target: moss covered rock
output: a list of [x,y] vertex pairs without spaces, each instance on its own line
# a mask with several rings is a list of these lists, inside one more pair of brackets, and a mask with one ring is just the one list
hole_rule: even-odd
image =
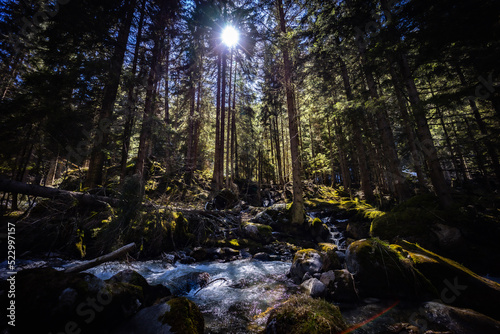
[[169,311],[165,312],[161,319],[162,322],[171,326],[172,332],[177,333],[196,334],[200,334],[204,333],[204,319],[201,312],[195,303],[184,297],[170,299],[167,303],[170,307]]
[[16,275],[16,300],[17,318],[16,327],[21,332],[31,332],[35,323],[38,332],[65,332],[70,325],[72,331],[94,332],[98,329],[103,330],[109,329],[137,312],[144,302],[144,296],[142,287],[124,282],[105,282],[90,274],[68,274],[49,268],[23,270]]
[[350,245],[347,251],[346,258],[347,269],[354,275],[359,293],[364,296],[407,298],[421,298],[429,295],[429,292],[433,292],[433,288],[429,281],[417,270],[413,268],[412,261],[396,251],[386,244],[377,239],[363,239],[354,242]]
[[291,278],[293,279],[296,284],[302,283],[305,274],[307,273],[310,275],[321,272],[323,268],[323,259],[321,255],[317,250],[313,249],[305,249],[299,251],[295,253],[290,271]]
[[326,224],[324,224],[320,218],[315,218],[309,221],[308,229],[310,234],[311,234],[312,238],[318,242],[321,242],[327,240],[330,234],[328,227]]
[[247,222],[243,224],[243,231],[246,237],[259,242],[263,242],[268,243],[272,241],[273,239],[271,226],[260,224]]
[[326,271],[338,269],[341,269],[341,262],[337,253],[338,249],[337,245],[330,243],[319,243],[318,246],[322,256],[323,262],[323,270]]
[[304,296],[300,296],[291,298],[272,311],[268,319],[266,333],[314,334],[341,333],[347,328],[347,326],[338,308],[331,304],[322,300],[314,299]]
[[126,269],[116,274],[106,281],[108,283],[125,283],[133,285],[138,287],[142,289],[142,293],[144,297],[144,305],[149,306],[159,299],[172,295],[171,294],[170,290],[166,287],[160,284],[156,285],[149,285],[145,278],[135,271],[130,269]]
[[456,262],[425,249],[417,245],[404,241],[403,241],[392,247],[412,260],[412,265],[430,281],[436,288],[442,301],[451,305],[460,307],[471,308],[490,317],[500,320],[500,310],[497,303],[500,299],[500,284],[482,277],[478,275]]
[[466,222],[470,217],[462,212],[458,206],[451,209],[444,209],[440,208],[438,197],[428,194],[416,196],[396,206],[389,212],[374,219],[370,228],[370,235],[393,243],[403,239],[411,242],[415,242],[427,248],[434,249],[453,250],[454,247],[458,247],[464,244],[464,240],[460,231],[457,227]]
[[160,333],[165,334],[183,333],[190,334],[200,334],[204,332],[204,320],[202,315],[197,306],[186,298],[173,298],[166,302],[160,303],[153,306],[142,309],[136,315],[113,331],[112,334],[156,334]]

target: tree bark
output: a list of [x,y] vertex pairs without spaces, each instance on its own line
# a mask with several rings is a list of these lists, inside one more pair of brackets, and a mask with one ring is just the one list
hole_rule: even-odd
[[[366,159],[365,147],[362,138],[361,127],[356,119],[359,115],[351,115],[355,110],[350,109],[349,120],[352,128],[354,143],[357,153],[357,159],[360,175],[361,188],[364,194],[364,196],[367,202],[373,202],[375,198],[374,197],[373,190],[370,181],[368,166]],[[348,101],[353,101],[354,99],[346,65],[342,58],[338,58],[341,68],[341,72],[346,96]]]
[[[289,53],[289,48],[287,44],[283,44],[282,48],[284,68],[285,88],[286,91],[287,107],[289,123],[292,169],[293,187],[293,202],[291,210],[292,219],[291,220],[292,224],[303,224],[305,215],[300,171],[299,140],[298,135],[299,135],[297,115],[295,104],[294,89],[292,81],[292,65]],[[280,28],[283,37],[286,38],[287,32],[282,0],[277,0]]]
[[[469,105],[472,111],[475,120],[478,126],[482,136],[482,141],[485,146],[490,157],[495,175],[498,180],[500,180],[500,165],[498,155],[495,147],[493,143],[489,139],[489,133],[488,128],[486,124],[482,118],[476,103],[473,99],[469,99]],[[459,77],[462,86],[467,87],[467,82],[461,68],[457,65],[455,68]]]
[[15,181],[5,178],[0,178],[0,191],[47,198],[55,198],[71,200],[75,199],[81,203],[91,205],[107,203],[113,206],[116,206],[121,202],[117,199],[108,197],[98,196],[83,193],[68,191],[47,187]]
[[123,256],[136,247],[136,243],[131,243],[124,246],[112,252],[94,259],[83,263],[68,267],[64,271],[64,273],[76,273],[84,271],[90,269],[99,265],[106,262],[112,261]]
[[[390,174],[389,177],[394,184],[395,190],[399,200],[401,202],[409,197],[409,189],[405,181],[405,178],[401,170],[400,161],[398,157],[392,130],[389,123],[384,104],[380,99],[372,72],[368,67],[366,56],[366,50],[362,44],[358,44],[358,47],[364,72],[371,98],[376,104],[375,116],[379,131],[381,132],[383,153],[386,159],[385,163]],[[383,164],[385,162],[379,161]]]
[[[101,109],[99,113],[97,125],[99,127],[97,131],[99,132],[94,139],[94,145],[91,154],[89,168],[85,184],[89,188],[93,188],[98,185],[102,184],[103,171],[105,156],[105,149],[108,143],[111,120],[115,103],[121,76],[125,53],[127,47],[128,39],[132,22],[136,0],[128,0],[124,5],[125,15],[124,20],[120,27],[118,34],[116,47],[110,61],[109,77],[106,86],[105,85]],[[104,121],[109,125],[103,129],[101,127]]]
[[421,188],[427,189],[427,183],[425,179],[425,174],[423,170],[422,165],[421,153],[418,149],[416,144],[416,140],[414,131],[410,117],[408,113],[405,99],[402,92],[399,89],[399,82],[398,77],[394,69],[389,62],[389,69],[394,90],[398,104],[404,129],[408,142],[411,153],[414,168],[417,175],[417,179]]
[[400,58],[400,64],[401,70],[408,92],[411,105],[413,110],[413,114],[417,124],[417,132],[429,170],[432,184],[437,195],[442,205],[447,208],[451,206],[452,200],[449,187],[445,180],[438,156],[429,127],[426,117],[426,113],[421,101],[407,61],[406,55],[402,54]]
[[222,73],[221,68],[221,54],[222,53],[218,52],[217,57],[217,78],[216,101],[216,124],[215,128],[216,132],[215,136],[214,165],[213,176],[213,180],[216,185],[216,189],[221,189],[220,170],[219,172],[220,166],[220,125],[221,103],[221,83],[222,79],[221,77]]
[[121,166],[120,179],[120,183],[123,182],[126,175],[126,170],[130,146],[130,142],[135,119],[136,95],[136,85],[135,81],[139,57],[139,51],[142,38],[142,33],[144,21],[145,13],[146,0],[143,0],[140,15],[137,33],[131,72],[132,80],[129,84],[127,95],[127,105],[126,118],[122,138]]

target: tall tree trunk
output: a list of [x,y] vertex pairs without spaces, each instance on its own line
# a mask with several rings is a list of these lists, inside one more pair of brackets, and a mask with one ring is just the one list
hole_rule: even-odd
[[52,186],[55,180],[55,177],[58,164],[59,160],[59,155],[57,155],[57,156],[51,159],[49,168],[46,179],[44,185],[47,186]]
[[[98,117],[97,128],[98,133],[94,139],[94,145],[91,154],[89,168],[85,184],[89,188],[93,188],[98,185],[102,184],[102,180],[105,155],[104,151],[108,144],[110,126],[121,76],[125,52],[127,47],[128,39],[133,18],[136,0],[127,0],[124,5],[124,19],[119,29],[116,46],[110,61],[109,77],[105,87],[104,92],[101,109]],[[101,127],[104,122],[109,124],[103,128]]]
[[158,60],[160,53],[160,40],[159,31],[154,37],[154,43],[151,61],[151,67],[148,76],[145,102],[142,126],[139,141],[139,146],[135,173],[141,175],[144,179],[144,169],[147,158],[149,154],[151,141],[153,116],[154,116],[155,102],[155,92],[158,79],[157,68]]
[[278,169],[279,184],[282,185],[284,184],[283,177],[282,163],[281,146],[279,138],[278,116],[277,114],[276,114],[274,122],[273,121],[275,130],[273,131],[275,139],[276,154]]
[[452,203],[451,193],[448,185],[445,180],[438,156],[428,124],[426,117],[426,113],[421,101],[410,70],[405,53],[400,56],[400,65],[402,74],[407,88],[410,101],[413,110],[413,114],[417,124],[417,132],[428,167],[433,187],[441,203],[445,207],[450,207]]
[[[475,120],[478,126],[482,136],[482,140],[487,150],[489,156],[491,160],[494,172],[497,179],[500,180],[500,167],[499,158],[494,144],[490,141],[489,136],[489,132],[486,124],[482,118],[476,103],[473,99],[469,99],[469,105],[472,111]],[[463,73],[460,66],[456,65],[455,68],[456,70],[462,85],[467,88],[467,82]]]
[[[367,202],[374,202],[374,196],[372,187],[370,182],[370,178],[366,156],[365,148],[362,137],[361,127],[357,119],[359,119],[359,115],[352,115],[356,110],[350,109],[349,121],[352,127],[354,144],[357,152],[357,159],[360,175],[361,188],[364,194],[364,196]],[[346,65],[342,58],[338,58],[341,68],[341,73],[346,95],[348,101],[353,101],[354,99]]]
[[221,84],[221,101],[220,124],[220,129],[219,152],[219,179],[220,183],[219,185],[219,189],[223,186],[224,180],[224,152],[225,140],[224,142],[225,134],[225,126],[226,98],[226,77],[227,59],[227,55],[225,47],[222,52],[222,61]]
[[221,83],[222,79],[221,62],[222,61],[221,52],[217,52],[217,71],[216,106],[216,124],[215,128],[216,132],[214,156],[214,163],[213,180],[216,185],[216,189],[221,189],[220,170],[220,132],[221,96]]
[[227,152],[226,153],[226,188],[230,189],[230,181],[231,147],[230,149],[231,141],[231,121],[232,115],[231,108],[232,98],[231,100],[232,94],[232,82],[233,60],[233,48],[231,48],[230,57],[229,81],[228,107],[227,115],[228,115],[227,129],[226,148]]
[[416,144],[416,140],[413,127],[411,126],[412,122],[408,113],[406,102],[402,92],[399,88],[400,84],[399,83],[398,77],[391,63],[389,63],[389,69],[394,90],[398,104],[403,126],[408,142],[412,158],[414,168],[417,175],[417,179],[419,183],[419,187],[427,190],[427,183],[425,179],[425,174],[423,170],[422,165],[421,153],[418,148]]
[[[458,181],[461,184],[467,181],[467,177],[464,165],[460,163],[460,158],[456,156],[456,153],[451,141],[448,130],[445,123],[443,113],[439,105],[435,104],[436,111],[444,134],[446,145],[450,153],[452,164],[454,167],[455,171],[454,171]],[[428,82],[431,96],[435,100],[435,95],[432,84],[429,80]]]
[[[303,224],[305,215],[300,171],[301,169],[299,151],[299,134],[297,118],[297,113],[295,107],[294,87],[292,81],[292,65],[287,44],[283,44],[282,48],[284,68],[284,74],[287,105],[289,124],[291,154],[292,166],[293,190],[293,202],[291,210],[292,215],[291,224]],[[282,0],[277,0],[279,18],[280,22],[280,28],[282,35],[286,38],[287,32]]]
[[[194,159],[195,125],[196,120],[195,117],[196,93],[195,85],[194,70],[191,70],[190,79],[190,86],[189,90],[190,102],[190,106],[188,120],[188,127],[187,150],[185,168],[185,180],[188,185],[190,185],[192,176]],[[191,67],[194,67],[193,63]]]
[[237,144],[236,121],[236,76],[237,72],[236,70],[237,66],[237,62],[235,62],[233,85],[233,105],[231,109],[232,111],[231,134],[231,182],[234,182],[234,179],[239,177],[237,175],[238,163]]
[[142,39],[142,35],[145,13],[146,0],[143,0],[140,15],[137,32],[134,52],[134,56],[132,64],[131,76],[132,78],[128,88],[127,97],[127,105],[126,118],[122,138],[121,166],[120,183],[123,182],[126,175],[126,170],[130,147],[130,142],[135,119],[135,111],[137,94],[136,91],[136,82],[135,82],[139,57],[140,46]]
[[328,141],[328,146],[330,154],[331,172],[331,180],[330,184],[332,187],[336,185],[335,179],[336,179],[334,154],[333,145],[333,140],[332,135],[330,118],[328,117],[327,116],[327,121]]
[[342,132],[342,129],[340,121],[338,118],[334,118],[335,131],[338,143],[339,159],[341,167],[341,171],[343,186],[345,191],[351,192],[351,178],[347,162],[345,151],[345,138]]
[[288,145],[288,141],[286,136],[285,135],[285,127],[283,123],[283,117],[280,118],[281,132],[281,136],[284,140],[283,144],[284,164],[283,171],[284,169],[284,182],[287,183],[288,181],[289,169],[288,152],[291,150],[287,150]]
[[376,107],[375,112],[375,116],[378,127],[381,134],[382,140],[383,155],[386,159],[385,163],[390,174],[389,177],[394,183],[395,190],[399,200],[401,202],[409,197],[409,188],[405,181],[405,177],[402,173],[400,161],[397,154],[393,133],[388,120],[388,116],[386,112],[386,107],[380,98],[372,72],[368,67],[366,56],[366,51],[363,45],[360,43],[358,47],[364,72],[371,98],[375,103]]

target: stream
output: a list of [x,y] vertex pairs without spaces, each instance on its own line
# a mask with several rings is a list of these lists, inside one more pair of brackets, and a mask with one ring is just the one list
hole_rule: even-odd
[[[123,270],[128,269],[135,270],[147,280],[150,285],[162,284],[178,295],[187,297],[198,305],[205,318],[205,333],[255,333],[264,331],[268,316],[267,310],[281,303],[297,292],[299,287],[286,277],[291,267],[291,261],[260,261],[248,258],[227,262],[217,262],[217,261],[186,264],[177,263],[171,264],[163,260],[138,261],[129,263],[123,262],[109,262],[85,271],[105,280]],[[363,324],[362,328],[355,329],[352,333],[363,334],[378,333],[387,323],[406,322],[414,315],[417,305],[405,305],[398,302],[372,299],[365,300],[359,305],[341,310],[346,320],[350,324]],[[338,256],[344,259],[347,244],[343,234],[335,224],[345,222],[345,220],[333,219],[319,212],[309,212],[311,218],[319,218],[327,225],[330,232],[329,242],[338,245]],[[47,266],[60,270],[76,262],[53,258],[49,260],[17,260],[18,270]],[[178,290],[178,284],[183,282],[184,276],[196,273],[206,273],[210,275],[209,284],[202,288],[195,286],[190,289]],[[0,269],[0,279],[8,278],[5,261]],[[491,279],[499,279],[494,277],[487,277]],[[371,319],[366,323],[366,319]]]
[[212,283],[201,289],[195,288],[182,294],[197,304],[204,315],[206,333],[221,333],[221,329],[235,333],[249,333],[248,327],[256,329],[265,325],[266,318],[256,316],[285,300],[296,290],[296,286],[287,279],[286,274],[290,268],[291,262],[272,261],[264,262],[246,259],[223,263],[210,262],[191,264],[179,264],[171,265],[157,260],[125,264],[117,262],[110,262],[86,271],[102,279],[107,279],[122,270],[131,269],[136,271],[144,277],[151,284],[162,284],[174,290],[176,289],[176,279],[190,273],[203,272],[209,273]]

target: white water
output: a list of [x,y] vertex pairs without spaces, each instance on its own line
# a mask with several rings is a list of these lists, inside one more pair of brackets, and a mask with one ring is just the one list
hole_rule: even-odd
[[107,279],[124,269],[133,269],[142,275],[151,284],[162,284],[168,287],[174,279],[192,272],[208,272],[211,276],[211,281],[222,277],[226,280],[219,280],[198,291],[194,289],[184,295],[197,304],[204,315],[206,333],[247,333],[252,331],[247,326],[261,326],[265,324],[266,318],[257,316],[271,307],[288,298],[295,286],[287,280],[286,275],[290,268],[291,262],[270,261],[266,262],[254,261],[246,259],[224,263],[211,262],[188,265],[180,264],[174,266],[158,261],[135,262],[130,264],[124,264],[116,262],[107,263],[87,271],[102,279]]
[[[312,219],[317,218],[321,219],[322,222],[327,225],[330,233],[330,237],[329,242],[334,244],[337,245],[339,251],[345,251],[347,248],[346,241],[344,236],[342,232],[340,232],[334,223],[335,219],[333,223],[330,217],[320,217],[319,213],[315,212],[310,212],[309,215]],[[346,220],[348,219],[344,220],[337,220],[340,222],[348,221]]]

